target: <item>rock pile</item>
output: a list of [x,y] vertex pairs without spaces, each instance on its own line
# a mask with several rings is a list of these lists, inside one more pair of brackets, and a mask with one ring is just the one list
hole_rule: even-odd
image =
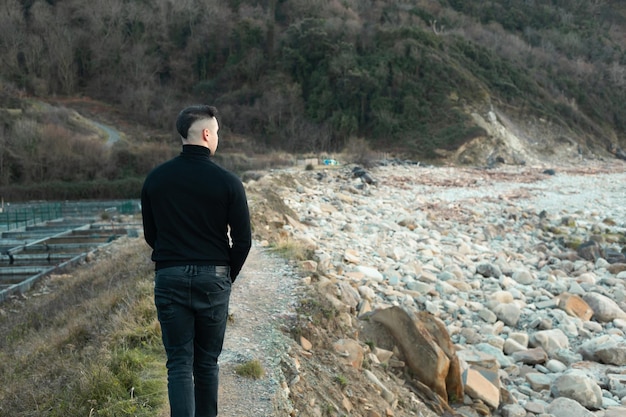
[[[396,306],[415,316],[426,311],[444,323],[462,367],[464,395],[450,402],[456,412],[469,416],[488,413],[495,416],[614,417],[626,415],[626,203],[624,166],[557,169],[555,175],[543,174],[544,167],[488,170],[390,165],[372,169],[366,182],[349,167],[319,171],[293,171],[285,186],[275,190],[299,218],[285,216],[272,222],[282,233],[315,253],[302,266],[320,275],[320,284],[330,289],[346,326],[361,327],[360,316]],[[394,351],[385,358],[403,364],[402,353],[390,346],[369,353]],[[260,178],[247,187],[260,187],[267,178]]]

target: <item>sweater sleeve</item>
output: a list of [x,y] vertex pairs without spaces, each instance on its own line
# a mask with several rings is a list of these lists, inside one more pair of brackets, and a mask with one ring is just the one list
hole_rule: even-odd
[[232,282],[236,279],[243,266],[251,248],[252,243],[250,217],[246,194],[242,183],[238,179],[234,182],[233,191],[228,218],[228,222],[230,229],[230,236],[232,241],[232,245],[230,249],[230,258],[231,278]]

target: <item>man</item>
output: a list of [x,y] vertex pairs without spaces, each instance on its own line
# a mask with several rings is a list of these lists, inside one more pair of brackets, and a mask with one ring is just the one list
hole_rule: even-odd
[[168,392],[172,417],[212,417],[217,415],[218,377],[218,359],[223,345],[231,286],[242,268],[251,247],[251,232],[249,212],[244,188],[238,177],[215,164],[211,158],[218,146],[218,130],[217,111],[213,106],[199,105],[186,108],[177,116],[176,127],[182,139],[182,151],[180,155],[160,165],[149,173],[143,185],[141,199],[145,240],[152,249],[152,259],[155,263],[155,302],[162,333],[162,339],[167,356]]

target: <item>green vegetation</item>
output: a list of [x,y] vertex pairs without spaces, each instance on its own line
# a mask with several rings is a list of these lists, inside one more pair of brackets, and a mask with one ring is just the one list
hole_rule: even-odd
[[334,381],[342,388],[345,388],[348,384],[348,378],[343,375],[337,375],[334,377]]
[[17,185],[1,188],[3,197],[7,200],[11,201],[22,200],[65,200],[112,199],[135,199],[139,197],[140,192],[144,177],[127,177],[129,178],[111,179],[113,180],[101,179],[90,181],[47,181],[24,185]]
[[281,256],[287,259],[291,259],[299,261],[304,261],[312,258],[312,251],[308,249],[300,242],[296,241],[292,239],[284,238],[286,239],[280,239],[276,242],[271,245],[271,250]]
[[[310,297],[301,299],[297,310],[299,316],[304,317],[316,326],[327,326],[331,327],[335,324],[331,322],[337,317],[338,312],[336,308],[331,304],[329,300],[323,297],[318,297],[319,294],[313,292]],[[294,327],[293,331],[295,339],[301,335],[301,329]]]
[[38,297],[30,297],[28,301],[8,300],[2,306],[5,313],[0,318],[0,332],[9,336],[0,340],[0,383],[3,387],[0,397],[0,414],[21,417],[43,415],[55,417],[68,416],[144,417],[158,415],[166,400],[166,372],[160,332],[152,299],[152,265],[138,240],[116,250],[115,255],[102,256],[89,267],[82,268],[71,274],[52,276],[39,285],[49,293]]
[[254,379],[259,379],[264,376],[265,372],[262,365],[258,359],[255,359],[250,361],[246,362],[235,367],[235,373],[241,376]]
[[326,403],[323,410],[325,416],[336,416],[338,411],[337,408],[337,407],[330,403]]
[[[92,197],[108,194],[97,183],[143,177],[152,166],[178,151],[172,124],[180,107],[194,101],[218,105],[224,121],[223,135],[229,139],[248,138],[246,147],[235,146],[235,156],[223,158],[226,165],[244,170],[253,156],[277,150],[318,154],[341,151],[355,138],[361,138],[373,149],[422,158],[436,158],[439,150],[452,150],[485,133],[468,115],[497,107],[520,119],[540,119],[580,142],[606,146],[626,139],[626,106],[622,106],[626,87],[626,8],[622,2],[566,0],[544,2],[500,0],[485,2],[453,0],[399,2],[242,0],[234,2],[216,2],[209,7],[197,0],[187,2],[106,0],[84,8],[85,0],[66,0],[62,2],[8,0],[0,8],[0,122],[0,193],[10,186],[48,182],[96,184]],[[75,97],[92,97],[116,110],[121,130],[132,133],[111,145],[106,143],[104,132],[59,105],[42,106],[25,97],[35,97],[73,106]],[[65,191],[66,198],[79,198],[90,191]],[[12,192],[40,195],[29,189]],[[129,183],[119,193],[130,193]]]

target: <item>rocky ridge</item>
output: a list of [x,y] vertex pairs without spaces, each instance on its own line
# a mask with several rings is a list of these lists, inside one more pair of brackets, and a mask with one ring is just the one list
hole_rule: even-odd
[[[409,313],[428,312],[444,324],[462,368],[464,395],[447,404],[431,400],[429,407],[440,415],[530,417],[626,416],[626,259],[624,255],[626,225],[625,166],[621,162],[583,163],[551,170],[543,166],[503,167],[488,169],[423,167],[413,164],[390,163],[356,176],[354,167],[306,170],[296,168],[272,172],[246,183],[255,216],[262,216],[266,229],[254,231],[261,238],[295,241],[310,254],[300,265],[310,273],[305,281],[324,294],[337,313],[333,321],[344,337],[335,337],[325,354],[352,367],[388,405],[382,412],[370,407],[368,416],[426,415],[410,406],[388,385],[407,386],[425,402],[430,402],[419,383],[406,370],[406,359],[394,340],[364,320],[370,313],[396,306]],[[290,354],[298,365],[314,355],[316,342],[300,336],[300,347]],[[346,394],[330,415],[355,415],[360,398]],[[287,390],[303,395],[300,366],[292,365]],[[310,410],[296,415],[325,415],[317,402],[309,400]],[[386,380],[380,376],[382,368],[390,375]]]

